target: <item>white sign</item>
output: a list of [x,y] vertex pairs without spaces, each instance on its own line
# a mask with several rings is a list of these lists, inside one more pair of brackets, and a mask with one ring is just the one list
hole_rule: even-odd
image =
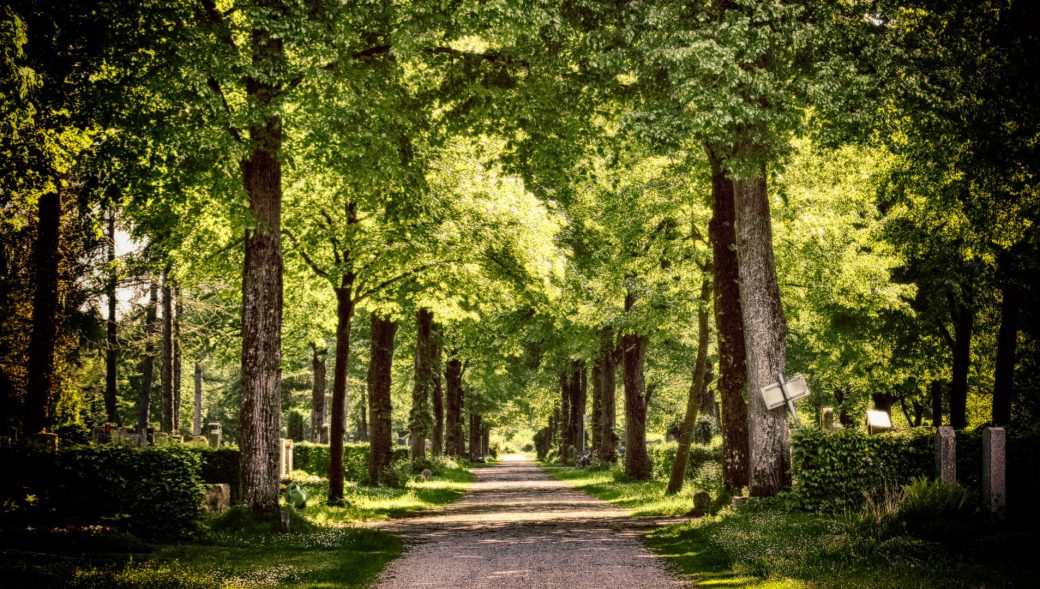
[[[771,410],[781,407],[790,402],[808,396],[810,392],[804,375],[798,374],[785,382],[783,388],[779,382],[767,386],[760,389],[764,401],[767,408]],[[783,390],[786,389],[786,397]]]
[[872,434],[890,430],[893,428],[889,412],[877,410],[867,410],[867,421],[868,433]]

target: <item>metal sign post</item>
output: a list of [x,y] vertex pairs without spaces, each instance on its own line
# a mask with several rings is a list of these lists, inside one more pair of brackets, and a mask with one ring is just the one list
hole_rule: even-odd
[[794,427],[798,428],[798,421],[794,403],[795,400],[808,396],[810,391],[803,375],[797,374],[789,380],[785,380],[782,374],[777,374],[777,383],[762,387],[760,391],[767,408],[771,410],[786,406],[794,420]]

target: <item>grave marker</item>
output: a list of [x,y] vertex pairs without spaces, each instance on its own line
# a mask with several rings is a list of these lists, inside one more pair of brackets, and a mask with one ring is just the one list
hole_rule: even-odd
[[957,482],[956,473],[956,440],[955,433],[952,427],[946,426],[940,426],[937,431],[936,442],[936,473],[937,479],[951,484]]
[[1005,448],[1006,438],[1004,428],[998,427],[983,428],[982,470],[983,500],[984,509],[998,517],[1003,517],[1006,506],[1006,475]]
[[890,416],[888,412],[879,410],[868,410],[866,416],[867,428],[870,435],[892,430],[893,428]]

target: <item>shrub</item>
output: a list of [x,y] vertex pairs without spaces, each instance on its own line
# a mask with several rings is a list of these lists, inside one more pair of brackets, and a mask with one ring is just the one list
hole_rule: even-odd
[[200,448],[191,448],[199,454],[201,462],[201,475],[204,482],[208,484],[219,484],[224,483],[229,484],[231,493],[231,502],[239,502],[241,498],[240,451],[232,446],[217,449]]
[[72,525],[110,525],[150,540],[166,540],[186,537],[198,530],[202,514],[201,464],[198,453],[175,447],[139,449],[123,446],[75,447],[54,452],[32,447],[4,448],[0,456],[7,472],[0,487],[5,523],[59,526]]
[[395,488],[404,488],[412,477],[413,466],[410,458],[395,457],[391,464],[386,467],[380,475],[378,483],[383,486]]
[[971,493],[959,484],[917,477],[904,487],[899,509],[900,517],[909,523],[917,524],[940,519],[958,518],[970,515],[975,511]]
[[794,489],[800,504],[806,508],[819,511],[837,511],[860,508],[867,496],[876,497],[882,494],[886,486],[897,488],[916,477],[933,475],[934,469],[934,434],[929,430],[920,429],[892,432],[871,436],[853,429],[825,432],[814,429],[805,429],[794,433],[791,440]]
[[[716,437],[710,445],[691,444],[686,475],[686,479],[693,479],[702,465],[711,462],[721,465],[722,457],[722,450],[721,437]],[[675,459],[677,448],[677,442],[662,443],[648,447],[652,468],[652,477],[659,479],[666,479],[670,477],[672,465]]]
[[[327,478],[330,457],[328,445],[305,442],[301,442],[294,445],[294,468]],[[368,480],[368,468],[370,447],[368,443],[356,443],[354,444],[344,444],[344,478],[349,481],[363,482]],[[393,459],[407,458],[410,450],[406,447],[394,447],[393,452]]]

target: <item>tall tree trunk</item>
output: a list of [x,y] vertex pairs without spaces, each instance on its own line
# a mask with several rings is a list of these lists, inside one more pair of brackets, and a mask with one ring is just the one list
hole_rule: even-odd
[[565,464],[569,462],[573,449],[573,444],[571,438],[571,430],[570,421],[571,417],[570,400],[571,395],[570,391],[567,367],[560,369],[559,383],[561,399],[560,446],[560,460]]
[[591,411],[592,419],[590,439],[591,443],[591,449],[594,455],[598,457],[601,444],[601,437],[604,431],[603,422],[604,414],[602,409],[603,397],[602,367],[598,355],[592,366],[592,406]]
[[718,159],[709,150],[712,172],[713,214],[708,228],[713,249],[714,287],[714,310],[719,356],[719,389],[722,405],[723,477],[727,491],[737,493],[749,484],[749,439],[746,402],[744,396],[746,380],[745,351],[736,248],[734,191],[732,182],[725,174]]
[[712,290],[710,273],[709,269],[702,282],[698,315],[698,348],[683,422],[680,429],[675,458],[672,467],[670,479],[665,494],[674,494],[681,491],[685,479],[694,429],[701,402],[702,391],[705,387],[705,380],[707,369],[707,350],[709,343],[709,308]]
[[943,381],[937,379],[930,382],[930,394],[932,406],[932,422],[934,427],[938,427],[942,425],[943,421],[943,391],[945,384]]
[[320,349],[312,344],[312,380],[311,441],[315,443],[321,442],[323,427],[327,420],[326,396],[327,388],[327,367],[326,363],[327,349]]
[[27,434],[37,433],[48,426],[52,399],[55,389],[55,351],[58,334],[59,287],[60,233],[61,207],[58,193],[49,192],[40,196],[38,203],[38,221],[36,238],[33,249],[35,286],[32,309],[32,326],[29,349],[27,385],[23,431]]
[[183,311],[180,288],[175,284],[173,293],[175,303],[174,308],[173,331],[173,432],[181,432],[181,424],[180,415],[181,409],[182,377],[182,352],[180,342],[180,332],[181,318]]
[[200,360],[196,358],[194,369],[194,394],[192,434],[195,436],[202,436],[202,390],[203,370],[202,365]]
[[337,317],[335,362],[330,431],[330,454],[329,477],[330,481],[328,503],[333,506],[342,505],[344,488],[343,454],[348,388],[348,371],[350,356],[351,325],[354,311],[354,304],[351,288],[343,286],[336,289],[337,301]]
[[482,454],[485,456],[490,457],[490,427],[486,426],[482,426],[482,434],[481,438]]
[[471,412],[469,420],[469,441],[470,459],[475,460],[482,458],[482,416],[477,413]]
[[444,453],[444,407],[442,379],[442,329],[436,322],[433,326],[433,364],[432,368],[433,376],[432,398],[433,420],[433,431],[431,443],[431,451],[435,456]]
[[365,442],[369,441],[369,431],[367,415],[367,399],[366,392],[362,390],[361,397],[358,401],[359,422],[358,423],[358,436],[357,438],[359,442]]
[[117,407],[117,379],[118,353],[117,330],[117,297],[118,275],[115,263],[116,255],[115,210],[113,206],[109,213],[107,224],[107,266],[106,293],[108,317],[106,323],[106,361],[105,396],[106,418],[109,423],[120,425]]
[[173,375],[173,314],[172,291],[170,283],[170,267],[168,263],[162,273],[162,316],[161,359],[161,411],[160,428],[163,432],[172,433],[174,420],[173,416],[174,406]]
[[587,380],[584,360],[572,360],[568,387],[570,395],[569,403],[570,415],[568,420],[569,430],[568,437],[573,451],[572,461],[577,458],[577,454],[582,450],[584,433],[584,418],[587,402]]
[[992,405],[992,419],[995,426],[1005,427],[1010,423],[1016,359],[1016,354],[1021,296],[1017,277],[1012,266],[1011,254],[1004,254],[1000,259],[1003,278],[1001,289],[1001,320],[997,340],[996,361],[994,377],[994,389]]
[[[627,334],[621,337],[622,357],[624,372],[624,388],[626,421],[625,476],[635,480],[649,480],[651,472],[651,467],[647,451],[645,434],[646,422],[647,399],[644,376],[645,358],[649,338],[636,334]],[[625,311],[629,311],[635,303],[634,295],[627,293],[625,303]]]
[[950,309],[954,328],[953,364],[949,391],[950,399],[950,425],[956,429],[964,429],[967,425],[966,408],[969,370],[970,366],[971,342],[974,326],[974,312],[970,287],[966,287],[965,301],[952,302]]
[[[252,110],[260,115],[249,127],[249,156],[241,162],[243,181],[254,226],[245,233],[244,250],[242,320],[242,398],[238,435],[241,454],[240,468],[243,502],[256,513],[272,514],[278,510],[279,481],[280,395],[281,375],[280,370],[283,293],[282,285],[283,263],[280,233],[280,218],[282,195],[282,173],[280,157],[282,128],[279,110],[273,102],[281,93],[281,88],[267,80],[250,77],[246,81],[246,93]],[[265,24],[253,27],[251,41],[252,63],[261,71],[274,72],[286,67],[282,36],[266,28],[269,21],[277,29],[286,9],[281,0],[265,0],[259,3],[269,10],[265,15]]]
[[618,439],[615,432],[616,426],[616,348],[613,327],[607,326],[600,330],[600,349],[596,363],[594,388],[599,387],[601,397],[598,408],[594,407],[594,413],[597,417],[598,426],[594,426],[596,430],[595,452],[598,459],[607,462],[615,462],[617,458],[617,447]]
[[703,380],[704,385],[699,394],[699,414],[709,416],[717,422],[719,417],[717,411],[716,401],[714,392],[708,385],[714,380],[713,365],[709,358],[706,363],[705,374]]
[[453,357],[446,363],[445,374],[445,380],[447,399],[446,428],[446,454],[457,457],[461,457],[465,454],[463,435],[463,426],[462,422],[463,408],[462,365],[459,359]]
[[427,309],[423,308],[418,310],[416,319],[417,337],[414,358],[414,382],[411,407],[409,417],[409,424],[411,455],[413,459],[424,459],[426,455],[426,438],[432,431],[432,418],[430,404],[433,386],[433,354],[434,350],[432,329],[433,323],[433,314]]
[[779,376],[786,376],[786,326],[774,264],[769,206],[766,188],[764,167],[758,176],[733,181],[736,213],[738,268],[740,279],[740,297],[743,316],[749,398],[750,491],[752,496],[772,496],[790,486],[791,480],[786,409],[768,410],[759,392],[761,388],[776,382]]
[[391,382],[394,340],[398,324],[373,312],[371,318],[371,356],[367,376],[367,391],[370,425],[370,455],[368,476],[370,484],[377,484],[382,473],[390,466],[392,459]]
[[155,353],[155,346],[159,285],[153,281],[150,285],[150,290],[148,306],[146,310],[145,333],[145,346],[140,365],[141,371],[141,385],[137,407],[137,431],[144,441],[150,417],[150,407],[154,373]]

